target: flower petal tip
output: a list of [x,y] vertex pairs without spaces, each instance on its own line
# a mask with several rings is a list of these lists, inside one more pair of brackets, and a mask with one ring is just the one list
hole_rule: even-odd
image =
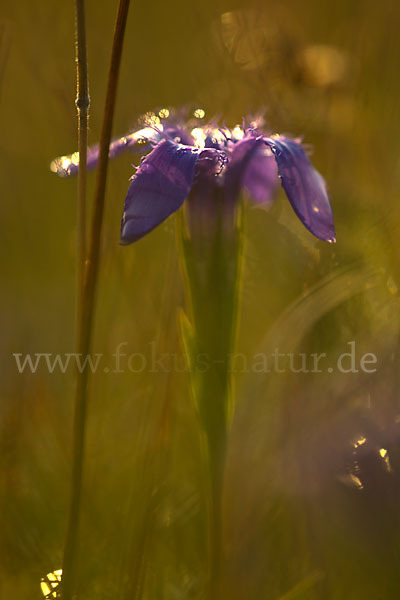
[[51,161],[50,166],[49,164],[50,171],[56,174],[60,177],[65,178],[77,172],[78,168],[77,164],[72,161],[73,154],[72,156],[62,156],[55,159]]
[[136,240],[129,240],[129,238],[125,237],[123,233],[121,233],[119,244],[121,246],[126,246]]
[[334,228],[334,221],[329,197],[324,179],[313,167],[301,145],[296,141],[281,137],[265,138],[266,143],[271,149],[276,161],[282,186],[293,209],[304,226],[314,235],[321,240],[332,243],[336,242],[336,236]]

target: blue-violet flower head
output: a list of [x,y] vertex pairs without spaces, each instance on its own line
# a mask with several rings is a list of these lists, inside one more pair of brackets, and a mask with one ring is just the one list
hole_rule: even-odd
[[[228,203],[234,204],[243,188],[256,204],[269,205],[273,200],[279,180],[295,213],[306,228],[319,239],[330,242],[336,241],[332,211],[324,179],[313,167],[299,140],[279,135],[270,135],[262,131],[257,121],[252,121],[248,126],[244,123],[231,129],[210,124],[200,126],[192,121],[185,125],[167,118],[162,121],[157,118],[141,129],[113,141],[110,146],[109,156],[113,157],[128,149],[136,151],[149,151],[132,178],[125,201],[121,226],[121,244],[126,245],[138,240],[147,234],[180,208],[191,192],[198,190],[210,190],[210,185],[219,187]],[[78,171],[79,153],[68,156],[57,158],[51,164],[51,170],[62,176],[73,175]],[[98,145],[88,149],[88,168],[94,167],[98,159]]]

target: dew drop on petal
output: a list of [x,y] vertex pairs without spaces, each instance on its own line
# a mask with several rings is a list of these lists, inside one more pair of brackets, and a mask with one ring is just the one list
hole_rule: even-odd
[[244,136],[244,132],[241,126],[240,125],[236,125],[232,130],[232,138],[236,141],[240,141]]
[[201,119],[205,117],[205,111],[201,108],[197,108],[194,112],[193,114],[195,118]]
[[194,141],[194,145],[199,148],[204,148],[205,146],[206,134],[203,128],[199,127],[194,128],[190,131]]
[[155,114],[154,112],[150,111],[148,111],[138,119],[138,123],[143,126],[148,127],[150,127],[159,126],[161,122],[160,117]]
[[[50,170],[55,173],[61,177],[67,177],[71,172],[71,168],[74,164],[71,156],[62,156],[53,160],[50,164]],[[79,163],[79,157],[78,160]]]

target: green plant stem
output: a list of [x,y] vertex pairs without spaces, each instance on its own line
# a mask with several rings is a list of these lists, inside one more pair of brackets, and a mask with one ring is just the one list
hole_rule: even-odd
[[[238,292],[240,283],[242,252],[241,211],[239,206],[232,210],[218,189],[211,188],[211,202],[206,206],[204,202],[188,208],[198,218],[188,219],[189,227],[181,219],[182,249],[187,287],[187,303],[189,310],[191,326],[183,325],[183,332],[190,365],[192,390],[199,414],[207,449],[209,525],[208,530],[209,600],[221,600],[221,577],[223,562],[223,515],[222,500],[229,418],[232,411],[232,380],[230,359],[234,351],[238,317]],[[203,207],[207,211],[206,228],[201,226]],[[188,202],[202,202],[202,198],[189,198]],[[207,365],[201,364],[206,356]]]
[[[93,323],[100,257],[100,248],[108,163],[108,154],[111,137],[113,119],[124,36],[130,0],[120,0],[116,20],[111,58],[109,69],[106,99],[100,142],[100,150],[91,227],[88,256],[85,266],[84,282],[78,321],[78,351],[84,360],[90,353],[93,331]],[[70,507],[64,551],[62,589],[62,600],[71,600],[75,589],[79,525],[81,509],[82,483],[84,456],[89,370],[87,365],[81,372],[77,372],[74,413],[73,469]]]
[[80,297],[83,287],[84,270],[86,257],[86,190],[87,168],[88,125],[90,101],[88,81],[88,72],[86,42],[85,9],[85,4],[84,0],[75,0],[75,38],[76,58],[77,80],[77,90],[76,105],[78,113],[78,145],[79,157],[78,190],[77,231],[77,286],[78,292],[77,301],[77,305],[80,306]]

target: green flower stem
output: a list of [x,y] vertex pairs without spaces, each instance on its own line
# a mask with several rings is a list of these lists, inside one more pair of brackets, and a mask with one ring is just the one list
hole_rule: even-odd
[[[81,305],[78,315],[78,352],[84,357],[90,354],[93,334],[93,323],[100,258],[101,238],[108,163],[108,151],[111,138],[113,119],[124,36],[130,0],[119,0],[108,78],[107,90],[100,144],[100,151],[98,167],[88,256],[86,260]],[[81,372],[77,371],[74,413],[73,468],[70,506],[63,560],[62,595],[63,600],[71,600],[75,591],[79,525],[81,509],[82,486],[88,390],[89,369],[85,368]]]
[[[213,203],[207,205],[206,210],[212,209],[205,220],[210,226],[197,228],[195,221],[182,222],[182,252],[186,277],[190,323],[183,319],[183,334],[191,371],[191,385],[207,446],[209,482],[209,598],[215,600],[220,597],[221,568],[223,559],[222,536],[223,525],[222,498],[228,428],[233,406],[232,394],[231,356],[234,351],[238,317],[238,292],[240,280],[242,251],[241,208],[227,206],[222,193],[215,189]],[[190,212],[190,202],[199,200],[188,198]]]

